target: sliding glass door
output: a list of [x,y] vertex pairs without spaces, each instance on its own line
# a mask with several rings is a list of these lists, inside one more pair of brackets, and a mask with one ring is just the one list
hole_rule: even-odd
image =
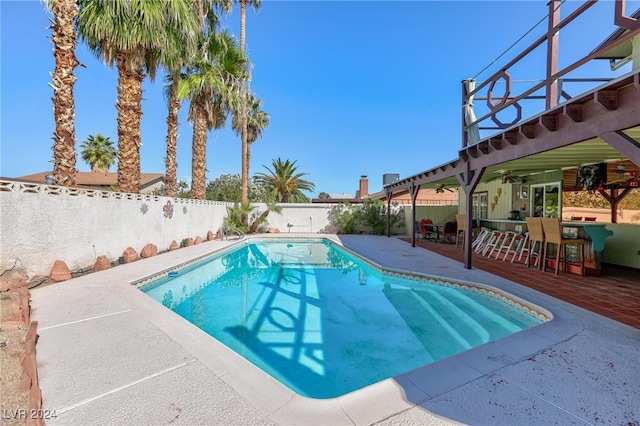
[[531,185],[531,208],[532,216],[537,217],[559,217],[560,207],[561,203],[560,196],[561,196],[560,183],[547,183],[549,184],[535,185]]

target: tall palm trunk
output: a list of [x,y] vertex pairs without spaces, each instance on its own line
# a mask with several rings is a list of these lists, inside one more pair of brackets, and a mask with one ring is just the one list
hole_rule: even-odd
[[165,161],[166,169],[165,184],[166,192],[166,196],[171,197],[177,197],[177,153],[178,121],[178,117],[181,104],[177,96],[177,92],[180,76],[180,70],[173,72],[172,84],[169,92],[167,126],[168,127],[166,141],[167,149],[167,153]]
[[[241,185],[241,203],[248,203],[248,187],[249,165],[249,161],[247,133],[248,124],[247,111],[247,87],[246,76],[242,81],[241,111],[242,119],[241,139],[242,149],[242,162]],[[240,51],[244,56],[245,50],[246,24],[246,14],[247,0],[240,0],[241,10],[240,39]]]
[[116,102],[118,130],[118,172],[117,183],[119,192],[132,193],[138,193],[140,184],[140,148],[141,144],[140,125],[142,114],[141,104],[142,100],[142,82],[145,76],[142,67],[133,67],[128,56],[123,52],[118,52],[116,56],[117,66],[119,75],[118,80],[118,98]]
[[205,199],[206,193],[206,161],[207,129],[205,112],[202,107],[197,107],[195,110],[194,125],[192,145],[192,198],[197,199]]
[[76,173],[75,126],[74,122],[75,110],[73,91],[75,81],[74,68],[80,64],[75,55],[75,47],[77,43],[77,38],[75,30],[75,21],[78,14],[78,7],[75,0],[57,0],[51,2],[53,15],[52,38],[55,66],[52,74],[54,95],[52,99],[54,106],[54,119],[55,123],[53,153],[54,159],[53,178],[56,185],[75,186],[76,182]]

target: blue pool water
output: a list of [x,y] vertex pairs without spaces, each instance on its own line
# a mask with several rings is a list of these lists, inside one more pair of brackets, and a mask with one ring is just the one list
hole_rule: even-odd
[[277,241],[249,243],[139,287],[146,293],[226,345],[301,395],[314,398],[335,397],[541,323],[539,319],[496,298],[477,292],[384,273],[328,241]]

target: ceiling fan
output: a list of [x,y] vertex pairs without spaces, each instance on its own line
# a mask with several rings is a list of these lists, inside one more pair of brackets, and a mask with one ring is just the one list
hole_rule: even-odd
[[435,188],[435,192],[438,193],[444,193],[445,190],[451,192],[453,192],[453,190],[445,187],[445,184],[440,184]]
[[501,178],[501,183],[503,184],[524,183],[528,182],[526,176],[513,175],[511,170],[501,170],[499,176],[496,176],[485,181],[487,183]]

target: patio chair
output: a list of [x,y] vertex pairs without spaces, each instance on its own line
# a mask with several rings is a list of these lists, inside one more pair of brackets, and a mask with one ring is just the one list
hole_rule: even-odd
[[438,238],[437,230],[434,227],[429,225],[433,225],[433,221],[430,219],[424,219],[422,220],[421,221],[421,229],[425,239],[430,239],[437,240]]
[[[462,214],[457,214],[456,217],[457,228],[456,243],[457,248],[461,244],[459,243],[464,243],[466,223],[466,215]],[[476,221],[474,219],[473,226],[471,236],[472,240],[482,229],[476,225]]]
[[544,263],[543,270],[546,270],[546,257],[549,244],[554,244],[557,246],[555,258],[555,275],[559,275],[559,267],[560,263],[563,263],[563,272],[566,272],[567,268],[566,246],[572,244],[577,244],[579,247],[579,257],[578,261],[580,265],[580,275],[584,276],[585,272],[584,263],[584,239],[572,238],[564,238],[562,234],[560,222],[558,218],[542,218],[541,220],[545,238],[543,254],[542,258]]
[[423,239],[426,238],[426,237],[423,232],[422,227],[418,221],[414,221],[414,233],[416,234],[416,238],[422,236]]
[[456,221],[452,221],[450,222],[446,222],[443,227],[443,234],[442,232],[443,239],[446,239],[450,244],[454,244],[453,237],[457,237],[458,234],[457,229],[457,223]]

